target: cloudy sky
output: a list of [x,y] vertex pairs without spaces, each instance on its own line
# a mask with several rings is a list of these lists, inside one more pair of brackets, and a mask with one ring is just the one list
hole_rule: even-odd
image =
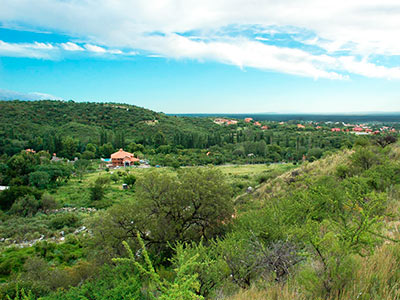
[[169,113],[197,112],[336,112],[400,111],[400,2],[392,0],[353,0],[349,1],[291,0],[135,0],[0,0],[0,98],[39,99],[46,98],[82,101],[110,101],[125,102]]

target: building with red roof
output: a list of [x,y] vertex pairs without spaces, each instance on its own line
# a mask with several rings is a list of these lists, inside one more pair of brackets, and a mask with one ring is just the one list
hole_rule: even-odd
[[334,132],[341,132],[341,129],[339,128],[332,128],[331,131]]
[[139,162],[139,159],[135,157],[134,156],[132,153],[127,152],[122,149],[119,150],[119,151],[112,154],[111,157],[112,166],[115,167],[125,167],[133,165],[135,162]]
[[259,126],[261,126],[261,123],[259,122],[255,122],[254,125]]
[[243,120],[247,123],[249,123],[254,119],[249,117],[247,118],[246,118]]

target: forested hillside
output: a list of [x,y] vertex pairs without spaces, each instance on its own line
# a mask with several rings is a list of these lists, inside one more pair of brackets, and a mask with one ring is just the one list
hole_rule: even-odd
[[176,166],[233,163],[245,163],[294,162],[318,159],[326,152],[351,147],[356,139],[353,134],[342,132],[331,132],[331,126],[308,124],[299,126],[295,120],[282,123],[273,121],[255,122],[247,122],[238,119],[230,125],[215,123],[212,117],[195,118],[170,116],[134,106],[125,104],[97,103],[76,103],[72,101],[35,101],[31,102],[17,101],[0,101],[0,154],[14,155],[25,149],[32,149],[37,152],[42,150],[70,160],[76,157],[84,159],[105,158],[118,149],[123,148],[142,158],[147,158],[153,165]]

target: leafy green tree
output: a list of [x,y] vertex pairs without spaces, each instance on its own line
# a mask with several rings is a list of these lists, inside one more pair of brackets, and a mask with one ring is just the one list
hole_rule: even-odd
[[22,198],[29,195],[33,195],[37,200],[39,200],[42,194],[42,192],[27,186],[11,186],[10,188],[0,193],[0,207],[2,210],[6,210],[10,209],[10,208],[17,199]]
[[96,153],[97,149],[97,148],[94,144],[90,143],[88,143],[85,148],[85,151],[89,151],[93,153]]
[[62,147],[61,156],[63,156],[69,159],[73,159],[75,156],[77,151],[78,143],[76,140],[71,137],[67,136],[69,137],[65,137],[62,141]]
[[136,177],[134,175],[130,174],[129,174],[125,176],[124,179],[124,183],[128,185],[129,187],[133,187],[136,181]]
[[50,181],[54,183],[55,183],[61,180],[65,180],[65,181],[69,178],[72,173],[72,168],[69,164],[58,162],[60,163],[54,163],[41,165],[37,167],[37,171],[44,172],[48,173],[50,177]]
[[101,146],[100,145],[99,151],[101,156],[104,157],[108,158],[112,155],[111,154],[115,152],[115,151],[111,143],[107,143]]
[[29,174],[29,181],[30,185],[31,185],[38,188],[43,188],[47,187],[50,182],[50,176],[47,172],[41,171],[37,171]]
[[105,194],[105,189],[103,185],[98,184],[94,184],[94,185],[90,187],[90,197],[91,201],[98,201],[102,200]]
[[81,181],[83,177],[83,176],[86,172],[90,166],[90,161],[85,159],[79,159],[74,163],[74,167],[76,174]]
[[92,222],[94,233],[99,245],[108,245],[103,247],[121,253],[120,245],[122,240],[127,239],[135,244],[136,236],[131,233],[139,231],[143,239],[156,254],[164,253],[167,257],[170,250],[168,243],[192,241],[198,241],[202,239],[210,239],[224,232],[226,224],[230,222],[233,212],[233,203],[230,198],[230,187],[225,181],[224,177],[220,171],[206,168],[192,168],[187,170],[180,170],[177,177],[168,173],[155,171],[149,172],[138,178],[135,184],[137,201],[126,201],[115,205]]

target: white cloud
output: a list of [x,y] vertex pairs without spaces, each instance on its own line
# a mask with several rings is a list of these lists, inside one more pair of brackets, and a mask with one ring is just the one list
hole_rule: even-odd
[[69,42],[65,43],[62,43],[61,46],[64,50],[71,51],[83,51],[84,49],[75,43]]
[[0,90],[0,100],[25,100],[29,101],[40,100],[63,100],[61,99],[63,98],[52,95],[43,93],[36,92],[28,93],[23,93],[9,90],[1,89]]
[[0,40],[0,56],[24,57],[36,58],[49,59],[54,59],[54,52],[55,48],[49,44],[39,43],[8,43]]
[[[159,55],[167,57],[207,60],[214,60],[243,67],[251,67],[313,77],[342,78],[348,73],[371,77],[398,78],[398,66],[387,67],[374,64],[367,60],[370,55],[376,54],[388,56],[400,54],[400,2],[396,0],[354,0],[350,1],[290,0],[189,0],[183,1],[175,0],[153,1],[144,0],[124,1],[105,0],[91,1],[37,0],[33,7],[30,0],[1,0],[0,21],[4,24],[23,24],[46,31],[62,32],[85,42],[84,49],[90,52],[100,54],[124,54],[119,48],[143,52],[148,55]],[[269,37],[261,36],[244,38],[240,31],[233,36],[228,32],[231,25],[237,28],[255,26],[260,34],[296,33],[304,31],[313,33],[315,37],[298,38],[299,42],[319,47],[327,51],[326,55],[317,55],[298,49],[292,49],[264,44]],[[67,43],[60,45],[65,50],[72,51],[77,44]],[[195,37],[188,35],[181,36],[176,33],[196,32]],[[337,51],[347,51],[347,56],[337,57]],[[47,43],[40,47],[48,47]]]
[[106,49],[102,48],[102,47],[90,44],[85,44],[85,46],[84,47],[89,51],[97,53],[105,53],[107,52]]
[[8,43],[0,40],[0,56],[21,57],[26,57],[40,59],[48,59],[52,60],[60,58],[62,54],[62,51],[73,52],[80,51],[85,51],[97,54],[121,55],[128,56],[136,55],[138,53],[132,51],[124,52],[118,49],[106,49],[102,47],[96,45],[90,44],[85,44],[84,48],[75,43],[70,42],[64,43],[55,44],[34,42],[32,43]]

